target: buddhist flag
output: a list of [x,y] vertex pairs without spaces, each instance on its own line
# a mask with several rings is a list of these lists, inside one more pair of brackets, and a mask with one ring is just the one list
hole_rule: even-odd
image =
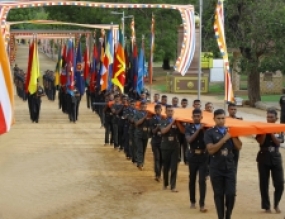
[[114,51],[114,47],[113,32],[113,28],[111,28],[108,34],[107,42],[105,50],[105,55],[107,56],[108,60],[108,90],[111,90],[112,86],[112,84],[111,80],[113,77],[113,73]]
[[29,82],[28,90],[30,94],[32,94],[36,93],[37,89],[38,79],[40,76],[38,53],[38,49],[37,40],[34,40],[34,48],[32,61],[31,74]]
[[60,75],[62,64],[62,42],[61,44],[58,48],[58,57],[55,73],[55,78],[54,85],[57,86],[59,85],[60,79]]
[[14,96],[13,83],[11,75],[11,70],[9,64],[9,60],[7,55],[5,51],[5,46],[2,34],[0,37],[0,134],[6,133],[10,130],[13,120]]
[[124,38],[121,30],[120,28],[119,35],[119,40],[115,54],[114,65],[114,76],[112,80],[112,83],[120,88],[121,92],[124,93],[125,78],[126,66],[124,50],[123,46],[123,42]]
[[231,79],[230,72],[227,48],[225,36],[224,23],[224,13],[223,2],[222,0],[218,0],[217,7],[216,5],[215,17],[214,28],[215,34],[220,51],[223,58],[224,64],[225,85],[225,101],[230,102],[234,102],[234,96]]
[[30,79],[31,71],[33,57],[34,47],[34,42],[32,42],[29,48],[29,54],[28,63],[28,67],[26,76],[25,91],[27,94],[28,92],[28,88]]

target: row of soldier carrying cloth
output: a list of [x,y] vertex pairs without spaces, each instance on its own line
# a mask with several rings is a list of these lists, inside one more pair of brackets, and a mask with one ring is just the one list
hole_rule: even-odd
[[[112,145],[125,153],[127,159],[131,160],[136,165],[139,170],[143,170],[146,148],[150,137],[154,161],[154,170],[155,180],[160,182],[162,174],[163,188],[167,190],[169,186],[171,192],[177,192],[176,185],[176,181],[179,162],[183,159],[185,165],[189,165],[189,180],[190,208],[196,209],[196,176],[199,175],[199,210],[204,213],[207,212],[205,204],[206,188],[206,180],[210,176],[214,194],[214,200],[217,213],[219,219],[227,219],[231,218],[236,196],[236,185],[239,154],[242,147],[242,141],[237,137],[231,137],[225,126],[226,112],[222,109],[213,110],[213,104],[209,102],[205,104],[205,111],[213,112],[214,120],[216,125],[212,128],[206,128],[201,122],[203,117],[203,113],[200,100],[193,100],[193,106],[192,117],[193,123],[189,124],[181,123],[175,120],[173,116],[179,103],[178,98],[174,97],[171,105],[167,105],[167,96],[163,95],[160,100],[160,94],[154,94],[155,111],[156,115],[150,116],[146,110],[148,102],[143,93],[139,106],[135,100],[130,100],[127,96],[108,94],[108,99],[109,103],[104,107],[105,121],[104,125],[105,129],[105,145],[111,144]],[[281,153],[279,151],[280,143],[284,141],[283,133],[279,134],[273,134],[257,135],[255,140],[259,143],[260,149],[257,156],[261,202],[261,207],[266,213],[271,213],[271,207],[269,195],[269,183],[270,171],[272,175],[273,184],[275,188],[273,209],[280,214],[279,204],[284,188],[284,180]],[[228,116],[237,119],[243,119],[236,116],[237,108],[235,104],[228,104]],[[277,121],[277,113],[274,109],[267,112],[267,122],[274,123]],[[181,107],[186,108],[188,104],[188,99],[181,99]],[[183,134],[178,127],[180,125],[185,126],[185,131]],[[165,110],[166,117],[162,117],[162,110]]]

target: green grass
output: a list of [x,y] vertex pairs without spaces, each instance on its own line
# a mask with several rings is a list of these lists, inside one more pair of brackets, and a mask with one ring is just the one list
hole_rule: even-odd
[[213,94],[220,95],[224,93],[224,85],[219,83],[220,84],[210,84],[209,87],[209,94]]
[[[262,95],[261,97],[261,101],[266,102],[279,102],[280,96],[282,95]],[[242,98],[244,100],[248,100],[248,96],[240,95],[242,96],[238,95],[238,97]],[[219,95],[218,97],[217,95],[217,99],[221,100],[222,99],[225,97],[223,95]]]
[[153,89],[157,90],[161,92],[168,92],[165,84],[160,84],[162,85],[155,85],[154,84]]

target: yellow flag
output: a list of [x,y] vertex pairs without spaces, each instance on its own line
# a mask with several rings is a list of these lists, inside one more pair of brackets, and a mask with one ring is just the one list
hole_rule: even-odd
[[31,74],[30,78],[29,85],[28,89],[30,94],[32,94],[36,93],[37,89],[37,81],[40,76],[40,72],[38,56],[38,51],[37,40],[35,40],[34,43],[34,50],[33,54],[34,56],[32,62]]

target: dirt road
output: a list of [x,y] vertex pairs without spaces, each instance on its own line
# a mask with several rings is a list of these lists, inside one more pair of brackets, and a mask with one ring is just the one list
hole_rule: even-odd
[[[86,108],[85,97],[81,104],[78,124],[69,123],[67,116],[57,109],[57,102],[43,100],[40,120],[38,124],[29,122],[27,103],[20,100],[16,97],[16,123],[12,128],[11,132],[0,137],[0,219],[94,219],[117,219],[121,218],[142,219],[150,218],[167,219],[183,219],[188,218],[203,219],[216,218],[214,206],[212,189],[209,180],[207,184],[207,191],[206,205],[209,210],[208,214],[202,214],[195,210],[189,210],[188,179],[188,169],[184,164],[180,164],[177,184],[178,194],[162,190],[162,184],[154,181],[152,167],[152,153],[149,146],[147,150],[145,170],[141,171],[124,158],[123,153],[116,151],[110,146],[103,146],[103,136],[104,130],[100,128],[99,118]],[[258,147],[253,138],[242,138],[244,145],[239,163],[236,204],[233,214],[233,219],[282,219],[285,214],[264,214],[260,209],[260,200],[256,164],[255,160]],[[280,208],[285,212],[285,202],[282,201]],[[258,116],[257,111],[252,111],[252,115]],[[273,189],[271,188],[270,193],[272,198]],[[285,151],[281,150],[284,158]]]

